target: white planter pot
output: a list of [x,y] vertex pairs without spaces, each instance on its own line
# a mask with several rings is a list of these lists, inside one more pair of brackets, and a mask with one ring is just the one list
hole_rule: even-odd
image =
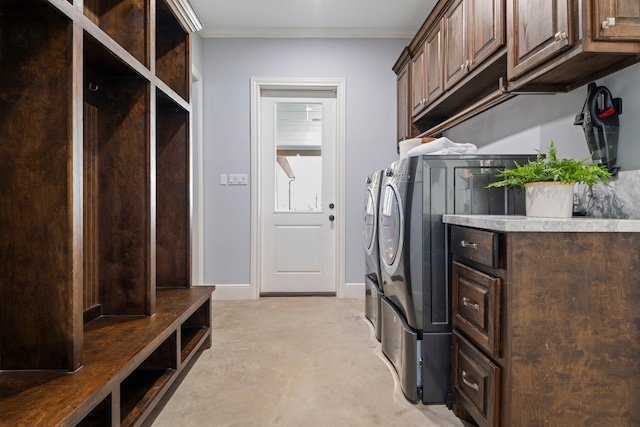
[[525,184],[525,194],[526,216],[539,217],[567,218],[572,217],[573,211],[573,206],[574,184],[570,184],[553,182],[538,182]]

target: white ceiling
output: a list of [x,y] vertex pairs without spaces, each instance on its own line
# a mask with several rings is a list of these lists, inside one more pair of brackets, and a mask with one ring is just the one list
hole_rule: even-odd
[[199,32],[202,37],[331,37],[390,38],[412,38],[426,18],[437,0],[189,0],[205,28]]

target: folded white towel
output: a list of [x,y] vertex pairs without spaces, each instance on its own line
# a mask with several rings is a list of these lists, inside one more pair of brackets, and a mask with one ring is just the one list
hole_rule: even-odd
[[422,142],[421,138],[414,138],[412,139],[408,139],[404,140],[399,143],[399,148],[400,160],[401,160],[407,157],[407,153],[412,149],[420,145]]
[[407,152],[407,156],[417,156],[425,154],[433,155],[452,154],[458,154],[477,153],[477,148],[474,144],[466,143],[456,143],[445,137],[442,137],[435,140],[421,145],[411,149]]

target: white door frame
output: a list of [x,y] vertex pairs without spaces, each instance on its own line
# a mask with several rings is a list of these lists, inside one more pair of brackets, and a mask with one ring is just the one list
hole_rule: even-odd
[[[204,197],[204,178],[203,174],[204,168],[203,132],[204,128],[203,123],[203,76],[195,66],[192,66],[191,75],[192,75],[191,82],[193,90],[198,92],[195,98],[196,104],[191,106],[191,112],[196,114],[195,121],[193,115],[191,122],[191,153],[190,157],[191,165],[190,169],[192,174],[191,187],[191,240],[192,253],[191,258],[192,266],[191,283],[195,285],[200,285],[204,284],[204,215],[203,207]],[[197,175],[192,172],[197,171]]]
[[345,298],[345,191],[346,103],[346,78],[251,78],[251,281],[250,286],[252,299],[259,298],[261,286],[260,280],[261,262],[261,223],[260,210],[262,203],[261,197],[262,191],[260,179],[261,174],[260,161],[262,155],[260,140],[260,106],[262,89],[289,90],[305,90],[332,89],[336,91],[336,122],[337,126],[336,163],[337,172],[336,181],[336,247],[335,256],[336,274],[335,278],[337,297]]

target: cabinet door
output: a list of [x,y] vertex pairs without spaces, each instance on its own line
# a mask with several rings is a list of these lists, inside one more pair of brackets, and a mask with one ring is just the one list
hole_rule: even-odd
[[594,21],[595,29],[595,39],[601,41],[636,41],[640,40],[640,2],[637,0],[600,0],[595,2],[595,17]]
[[470,69],[473,69],[475,65],[485,60],[505,44],[504,10],[503,5],[505,0],[466,0],[469,2],[468,7],[468,38],[470,57]]
[[397,140],[400,141],[410,137],[409,93],[409,65],[408,61],[398,74],[397,79]]
[[444,30],[445,34],[444,47],[444,56],[445,60],[444,73],[445,89],[449,89],[467,74],[469,65],[466,25],[466,11],[469,0],[456,0],[447,11],[444,17]]
[[548,60],[574,44],[573,15],[574,4],[573,0],[508,0],[507,13],[509,46],[508,51],[508,76],[510,80],[514,80],[526,72]]
[[424,108],[426,104],[426,99],[424,86],[424,63],[425,65],[424,56],[425,49],[423,44],[411,60],[411,94],[412,116],[419,114]]
[[454,329],[452,343],[452,387],[454,404],[458,402],[462,404],[480,427],[500,427],[500,394],[501,368],[490,359],[486,357],[469,341],[464,338],[458,331]]
[[502,282],[500,278],[494,277],[454,261],[452,267],[452,310],[455,327],[462,331],[478,345],[488,351],[493,357],[500,357],[501,329],[500,319],[501,315],[501,286]]
[[426,97],[429,103],[433,102],[436,99],[444,92],[444,80],[442,54],[442,20],[438,23],[427,37],[425,44],[426,56],[425,73],[426,71]]

